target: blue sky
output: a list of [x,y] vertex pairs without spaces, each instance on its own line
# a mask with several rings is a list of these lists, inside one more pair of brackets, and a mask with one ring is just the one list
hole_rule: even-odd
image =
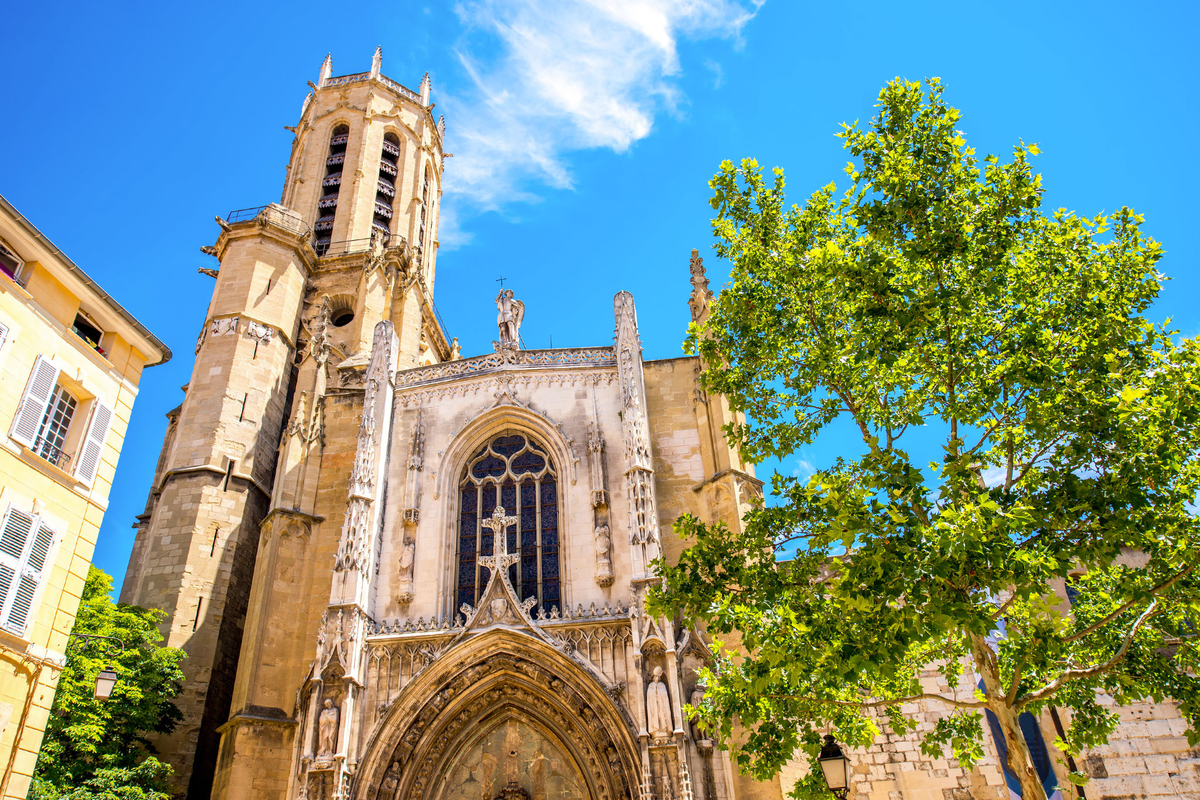
[[[749,156],[784,169],[795,201],[832,180],[844,185],[838,123],[869,119],[879,88],[891,78],[940,76],[973,147],[1006,156],[1018,139],[1040,144],[1047,205],[1092,214],[1127,205],[1146,215],[1146,229],[1167,248],[1162,270],[1172,277],[1155,311],[1189,336],[1200,332],[1198,245],[1190,208],[1199,177],[1197,6],[1186,3],[826,3],[672,0],[475,0],[458,3],[17,3],[6,14],[6,68],[0,192],[172,348],[176,358],[145,373],[94,560],[120,582],[161,443],[166,412],[180,402],[212,284],[196,268],[216,266],[198,248],[217,238],[213,215],[277,200],[301,102],[326,52],[333,52],[334,74],[366,71],[375,45],[383,46],[385,74],[415,89],[425,70],[432,76],[437,113],[447,114],[449,159],[436,293],[442,316],[469,356],[491,348],[497,276],[526,302],[525,342],[534,347],[608,344],[613,334],[611,295],[624,288],[635,293],[647,358],[678,356],[686,324],[689,250],[711,248],[707,183],[721,160]],[[789,475],[827,464],[854,440],[836,428],[780,467]],[[728,268],[710,255],[705,260],[716,289]]]

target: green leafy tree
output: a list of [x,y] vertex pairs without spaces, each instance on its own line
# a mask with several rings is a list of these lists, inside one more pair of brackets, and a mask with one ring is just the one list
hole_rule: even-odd
[[[167,800],[166,783],[172,769],[155,758],[147,735],[170,733],[182,716],[172,700],[182,689],[181,650],[159,646],[162,636],[157,627],[164,612],[111,602],[112,577],[92,566],[86,581],[73,633],[115,637],[126,643],[123,653],[111,652],[108,642],[72,639],[35,771],[33,797],[37,800]],[[120,676],[108,701],[93,699],[96,673],[111,663]]]
[[[762,779],[774,775],[798,748],[815,762],[824,728],[854,746],[871,742],[883,721],[896,733],[916,730],[903,705],[919,699],[945,710],[921,747],[930,757],[949,749],[968,768],[982,755],[982,711],[994,712],[1006,740],[1009,766],[1027,798],[1045,798],[1017,719],[1053,704],[1072,710],[1072,722],[1057,746],[1072,754],[1107,741],[1119,718],[1096,698],[1103,691],[1120,703],[1168,698],[1178,703],[1194,743],[1200,714],[1196,632],[1200,614],[1200,546],[1193,503],[1200,485],[1200,350],[1143,318],[1160,289],[1160,246],[1141,231],[1143,219],[1126,208],[1092,218],[1041,210],[1041,178],[1029,166],[1037,146],[1020,144],[1008,164],[970,149],[937,79],[913,84],[898,79],[884,88],[870,126],[842,126],[851,186],[840,198],[831,183],[799,206],[785,207],[783,173],[768,180],[756,162],[724,163],[712,181],[716,250],[731,263],[731,278],[703,327],[692,327],[686,347],[704,359],[703,385],[747,416],[727,432],[748,459],[786,458],[837,421],[852,423],[862,444],[807,480],[775,476],[774,502],[747,515],[744,534],[684,516],[676,530],[695,541],[675,566],[659,565],[665,580],[655,607],[701,621],[723,641],[700,716],[727,744],[738,729],[737,761]],[[921,669],[938,669],[951,691],[930,693],[918,680]],[[820,796],[818,770],[797,788],[796,797]],[[1059,600],[1064,580],[1074,581],[1074,605]],[[938,453],[923,464],[909,452]]]

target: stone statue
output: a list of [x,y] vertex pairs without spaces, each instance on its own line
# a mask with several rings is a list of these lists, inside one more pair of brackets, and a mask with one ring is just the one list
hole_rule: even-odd
[[652,739],[670,738],[673,725],[673,719],[670,707],[670,701],[667,686],[662,682],[663,670],[661,666],[656,666],[653,671],[652,683],[647,687],[647,719],[648,729]]
[[497,323],[499,328],[499,343],[502,348],[518,349],[520,345],[519,328],[523,319],[524,311],[524,303],[514,298],[513,290],[509,289],[500,292],[496,299],[498,311]]
[[451,344],[451,352],[448,360],[453,361],[462,360],[462,356],[461,349],[458,338],[454,337]]
[[398,595],[398,601],[403,604],[411,601],[413,597],[413,577],[415,554],[415,542],[410,539],[404,542],[399,561],[399,577],[400,589]]
[[318,721],[318,757],[328,757],[332,756],[336,747],[336,741],[339,724],[339,711],[330,699],[324,699],[324,709],[320,713]]
[[597,557],[596,583],[602,587],[611,586],[614,580],[611,553],[611,538],[608,526],[603,524],[595,526],[595,546]]
[[[699,719],[697,715],[691,724],[694,740],[699,744],[707,744],[711,746],[711,740],[699,726]],[[701,684],[697,684],[691,695],[689,703],[693,708],[699,709],[705,697],[705,687]]]

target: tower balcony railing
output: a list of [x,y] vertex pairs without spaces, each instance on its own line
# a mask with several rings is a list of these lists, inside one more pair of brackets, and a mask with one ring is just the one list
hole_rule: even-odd
[[[360,237],[362,238],[314,243],[314,249],[320,257],[333,257],[366,252],[371,248],[372,237]],[[390,234],[376,228],[385,248],[389,246],[390,240]],[[399,243],[404,240],[398,239]]]
[[[365,72],[343,76],[327,78],[321,88],[348,85],[353,83],[369,81],[372,73]],[[382,75],[377,76],[379,81],[399,94],[414,102],[421,104],[420,95],[404,86]]]
[[264,206],[242,209],[230,212],[226,218],[226,222],[230,224],[245,222],[260,218],[264,220],[301,236],[309,232],[309,226],[302,216],[275,203]]

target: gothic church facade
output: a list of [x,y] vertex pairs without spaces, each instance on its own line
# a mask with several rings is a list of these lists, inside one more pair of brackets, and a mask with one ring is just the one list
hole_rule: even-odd
[[[634,298],[625,291],[613,297],[614,339],[589,348],[524,350],[519,333],[524,306],[508,291],[497,297],[497,338],[490,352],[465,359],[441,326],[433,301],[445,125],[433,117],[428,76],[415,92],[384,76],[378,50],[369,72],[335,77],[328,57],[300,113],[281,202],[219,218],[220,235],[208,252],[220,261],[184,401],[173,410],[120,600],[165,610],[167,644],[186,650],[182,725],[154,743],[176,770],[178,798],[233,800],[780,800],[802,767],[764,785],[741,775],[682,712],[704,692],[695,672],[710,656],[700,633],[645,611],[654,558],[676,559],[683,547],[671,525],[684,512],[737,529],[762,486],[721,435],[732,415],[725,400],[699,391],[696,358],[643,361]],[[1086,796],[1065,781],[1068,770],[1088,773],[1087,798],[1200,797],[1200,749],[1192,750],[1174,706],[1148,703],[1125,709],[1111,744],[1076,763],[1052,748],[1060,718],[1042,714],[1025,732],[1050,797]],[[877,745],[854,753],[854,796],[882,800],[957,800],[1013,797],[992,736],[985,736],[986,757],[972,770],[921,754],[915,738],[885,731]],[[691,319],[704,321],[711,296],[700,259],[692,251]],[[941,707],[917,708],[920,733],[932,727]],[[924,678],[931,690],[948,690],[932,670]]]
[[[523,350],[519,330],[523,307],[510,291],[498,297],[498,334],[491,353],[464,359],[439,323],[433,304],[445,125],[432,117],[427,76],[416,93],[382,75],[378,51],[370,72],[334,78],[327,58],[297,126],[281,203],[229,215],[210,253],[221,261],[184,403],[173,412],[122,592],[121,601],[165,609],[168,644],[186,649],[183,724],[155,744],[177,771],[179,793],[194,798],[580,798],[742,798],[759,794],[683,715],[708,652],[700,635],[644,611],[654,557],[679,553],[670,524],[684,510],[735,526],[762,484],[721,437],[729,406],[698,391],[696,359],[642,360],[634,298],[624,291],[613,297],[614,341],[580,349]],[[700,260],[693,255],[693,318],[703,318],[710,296]]]

